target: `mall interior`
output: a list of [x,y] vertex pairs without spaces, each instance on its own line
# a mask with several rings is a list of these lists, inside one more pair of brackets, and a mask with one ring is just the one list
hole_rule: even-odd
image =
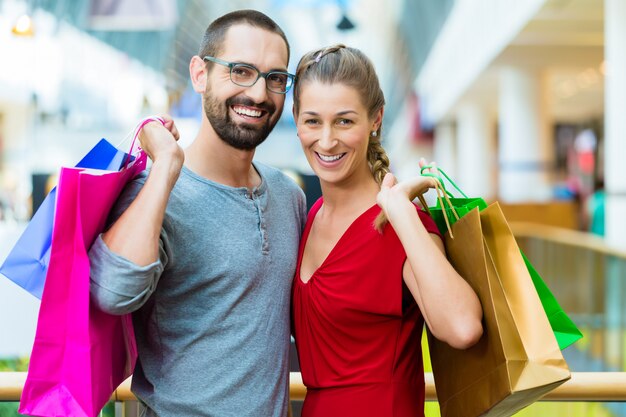
[[[259,9],[280,24],[291,44],[290,72],[294,73],[299,57],[311,50],[338,42],[361,49],[374,63],[386,100],[382,134],[393,172],[402,180],[420,174],[419,160],[435,161],[467,196],[499,203],[518,244],[584,337],[562,351],[573,378],[551,394],[519,412],[518,416],[569,416],[626,417],[626,347],[626,263],[626,83],[626,1],[620,0],[209,0],[0,0],[0,262],[5,258],[48,193],[57,184],[60,167],[73,166],[103,137],[125,151],[136,123],[150,114],[171,114],[181,134],[180,146],[190,145],[202,119],[201,97],[192,89],[188,66],[210,21],[236,9]],[[0,277],[0,398],[0,416],[15,416],[37,326],[40,301],[4,277]],[[293,98],[288,92],[281,120],[256,152],[255,159],[283,170],[304,189],[309,207],[321,196],[321,188],[301,149],[292,112]],[[141,409],[127,387],[100,415],[138,415]],[[304,392],[296,355],[292,348],[290,415],[299,416]],[[441,416],[435,396],[430,365],[426,357],[427,387],[426,417]],[[425,195],[428,205],[438,204],[435,190]]]

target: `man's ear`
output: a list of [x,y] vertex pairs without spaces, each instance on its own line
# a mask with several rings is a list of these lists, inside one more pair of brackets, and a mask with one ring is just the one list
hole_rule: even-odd
[[203,94],[206,90],[207,80],[208,75],[206,65],[203,59],[196,55],[192,57],[189,66],[190,78],[195,92]]

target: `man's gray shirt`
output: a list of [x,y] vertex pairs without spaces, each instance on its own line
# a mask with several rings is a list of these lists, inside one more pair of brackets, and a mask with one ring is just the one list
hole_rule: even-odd
[[[226,416],[282,417],[286,415],[288,400],[288,356],[290,328],[290,296],[302,227],[306,218],[306,206],[303,193],[293,181],[276,169],[254,163],[262,179],[261,185],[251,192],[245,188],[233,188],[204,179],[184,167],[170,196],[161,233],[160,259],[153,264],[141,267],[111,252],[99,237],[90,250],[92,299],[102,310],[115,314],[132,313],[139,356],[133,379],[132,391],[149,407],[148,414],[161,417]],[[114,220],[128,207],[145,182],[148,173],[143,173],[125,189],[112,214]]]

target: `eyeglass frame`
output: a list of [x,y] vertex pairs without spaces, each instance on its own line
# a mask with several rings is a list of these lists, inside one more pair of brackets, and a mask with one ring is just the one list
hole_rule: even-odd
[[[203,60],[219,64],[229,68],[229,78],[233,83],[242,87],[251,87],[255,85],[259,78],[263,77],[266,81],[266,89],[271,92],[278,94],[286,94],[293,86],[296,80],[296,75],[283,71],[277,71],[275,70],[266,72],[262,72],[257,68],[250,64],[238,62],[229,62],[208,55],[203,57]],[[234,81],[232,77],[232,71],[235,66],[241,66],[249,68],[257,72],[257,78],[249,85],[240,84]],[[280,74],[285,75],[291,80],[291,84],[286,87],[285,91],[277,91],[270,88],[267,82],[267,77],[272,74]]]

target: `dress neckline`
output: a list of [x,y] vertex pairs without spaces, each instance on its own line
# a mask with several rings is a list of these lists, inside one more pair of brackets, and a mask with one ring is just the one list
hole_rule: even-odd
[[320,197],[313,205],[310,211],[302,238],[298,258],[296,273],[296,278],[299,283],[303,285],[306,285],[314,279],[320,269],[324,267],[332,257],[338,248],[358,222],[374,209],[380,210],[379,206],[375,203],[356,217],[350,224],[342,234],[321,263],[313,272],[307,281],[304,281],[301,276],[301,267],[304,254],[309,235],[314,221],[319,211],[323,205],[323,197]]

